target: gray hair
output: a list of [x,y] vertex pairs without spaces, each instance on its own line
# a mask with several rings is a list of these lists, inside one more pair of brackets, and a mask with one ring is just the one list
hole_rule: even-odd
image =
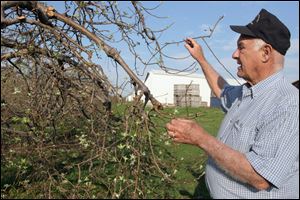
[[[274,49],[274,59],[273,57],[274,66],[279,69],[283,67],[284,63],[284,56],[280,54],[277,50]],[[267,44],[266,42],[261,39],[257,38],[255,38],[254,44],[254,48],[257,52],[263,45]]]
[[262,46],[266,44],[266,41],[265,43],[262,39],[258,38],[255,38],[254,41],[255,42],[254,47],[257,52]]

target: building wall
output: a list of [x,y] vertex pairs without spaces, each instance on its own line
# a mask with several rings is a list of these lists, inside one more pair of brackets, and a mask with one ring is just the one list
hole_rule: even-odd
[[159,71],[152,71],[154,72],[149,72],[149,76],[145,82],[146,86],[148,87],[155,98],[163,104],[174,104],[174,85],[177,84],[199,84],[200,94],[202,101],[208,102],[207,103],[207,105],[210,106],[210,91],[211,91],[207,82],[204,76],[199,75],[187,75],[169,74]]
[[[199,84],[200,96],[202,102],[207,102],[207,106],[211,107],[219,107],[220,105],[219,99],[212,97],[210,88],[204,75],[200,74],[192,74],[192,75],[184,73],[178,74],[172,73],[174,74],[167,73],[163,71],[159,70],[156,70],[149,72],[146,79],[145,84],[149,89],[153,96],[160,102],[165,105],[175,105],[174,98],[174,84],[187,84],[185,85],[193,84]],[[227,82],[232,85],[237,85],[237,82],[233,79],[226,79]],[[128,101],[132,101],[134,96],[134,92],[133,94],[128,96],[127,99]],[[238,80],[242,83],[245,81]]]

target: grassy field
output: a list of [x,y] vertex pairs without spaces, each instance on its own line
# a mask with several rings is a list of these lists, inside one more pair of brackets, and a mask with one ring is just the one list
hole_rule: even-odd
[[[175,157],[177,158],[178,162],[178,167],[176,175],[176,183],[175,185],[177,193],[174,194],[174,198],[202,198],[206,199],[210,197],[205,185],[204,176],[205,163],[207,158],[206,154],[200,149],[194,146],[183,144],[177,144],[170,142],[170,150]],[[201,107],[199,108],[165,108],[164,113],[168,113],[170,116],[175,117],[191,118],[198,122],[200,125],[212,135],[216,136],[221,122],[224,116],[223,112],[219,109],[215,108],[209,108]],[[170,119],[158,117],[152,119],[161,127],[161,131],[165,133],[165,125]]]
[[[209,194],[206,188],[204,177],[205,164],[207,156],[201,149],[191,145],[182,144],[178,144],[174,143],[170,140],[169,146],[169,150],[174,157],[175,157],[177,161],[176,165],[177,166],[175,177],[176,177],[175,190],[176,191],[172,196],[179,199],[184,198],[199,198],[206,199],[210,198]],[[197,108],[185,107],[165,107],[161,114],[153,114],[151,119],[154,123],[158,131],[162,134],[167,134],[166,131],[165,126],[171,119],[176,117],[192,119],[196,121],[209,133],[214,136],[216,136],[221,122],[225,114],[218,108],[211,108],[201,107]],[[123,107],[119,107],[114,110],[120,114],[123,112]]]

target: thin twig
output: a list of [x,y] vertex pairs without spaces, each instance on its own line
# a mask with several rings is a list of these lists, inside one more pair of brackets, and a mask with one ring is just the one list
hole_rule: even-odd
[[241,84],[231,73],[226,67],[218,58],[212,50],[204,38],[202,38],[202,39],[206,45],[213,55],[218,62],[230,75],[232,77],[236,80],[239,85],[241,85]]
[[[225,16],[221,16],[217,21],[213,27],[214,28],[210,29],[210,34],[208,35],[193,37],[191,38],[193,39],[206,38],[210,38],[215,30],[215,29],[218,24],[224,17]],[[175,42],[169,42],[165,44],[167,45],[174,44],[178,44],[186,41],[184,40],[186,39]]]

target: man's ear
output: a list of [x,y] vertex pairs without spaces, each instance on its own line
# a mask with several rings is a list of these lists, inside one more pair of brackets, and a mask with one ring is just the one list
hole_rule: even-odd
[[262,59],[263,63],[265,63],[269,61],[270,60],[273,49],[271,45],[267,44],[266,44],[262,47],[261,51],[262,49]]

